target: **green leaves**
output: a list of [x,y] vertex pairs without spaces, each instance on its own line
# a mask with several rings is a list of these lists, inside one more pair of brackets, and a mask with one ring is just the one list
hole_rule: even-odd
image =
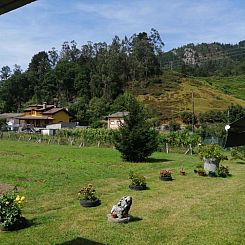
[[3,227],[8,228],[14,225],[21,217],[21,207],[19,202],[17,201],[16,200],[17,195],[15,191],[10,191],[12,192],[7,192],[7,193],[0,196],[0,223]]
[[198,147],[198,154],[202,160],[204,158],[214,159],[223,160],[227,160],[227,156],[225,155],[224,154],[222,149],[219,145],[213,144],[209,144],[211,145],[202,145]]
[[139,162],[143,161],[157,149],[158,145],[158,132],[150,127],[150,125],[147,121],[147,116],[142,105],[138,103],[135,99],[132,98],[129,108],[129,115],[124,118],[125,122],[119,129],[119,132],[115,136],[115,145],[116,149],[120,151],[122,155],[122,158],[128,161],[135,162]]

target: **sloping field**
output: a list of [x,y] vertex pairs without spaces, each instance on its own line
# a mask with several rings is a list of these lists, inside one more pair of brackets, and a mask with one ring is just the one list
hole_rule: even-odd
[[229,94],[240,99],[245,100],[245,75],[239,75],[241,76],[227,77],[218,77],[200,78],[199,80],[207,83],[215,87],[224,93]]
[[[193,78],[189,78],[178,75],[168,76],[163,75],[161,79],[158,83],[150,83],[141,85],[131,86],[130,90],[133,94],[137,95],[138,99],[143,102],[146,106],[152,110],[162,119],[170,120],[175,119],[179,117],[179,113],[183,111],[192,111],[192,91],[194,95],[195,113],[205,112],[209,110],[224,110],[228,108],[231,104],[237,104],[245,107],[245,101],[241,95],[241,99],[235,97],[236,93],[229,91],[225,93],[220,89],[216,88],[213,86],[202,80]],[[237,87],[235,90],[235,85],[232,86],[233,91],[238,91],[244,89],[239,87],[239,83],[237,83]]]

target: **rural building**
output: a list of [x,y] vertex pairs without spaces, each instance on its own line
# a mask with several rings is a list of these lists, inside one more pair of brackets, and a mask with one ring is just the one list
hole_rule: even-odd
[[24,110],[24,115],[15,118],[20,120],[20,124],[29,125],[30,125],[34,127],[46,127],[46,125],[53,123],[60,123],[62,122],[69,123],[72,117],[68,110],[64,108],[59,108],[54,105],[49,105],[45,103],[42,104],[44,105],[32,105],[25,109]]
[[6,128],[9,130],[16,130],[19,126],[19,119],[16,119],[16,117],[19,117],[23,115],[23,113],[2,113],[4,114],[0,114],[0,119],[3,119],[4,120],[6,124]]
[[108,116],[107,115],[108,121],[108,128],[111,129],[115,129],[119,128],[120,125],[124,123],[124,117],[128,115],[130,113],[128,112],[117,112],[113,114],[112,114]]

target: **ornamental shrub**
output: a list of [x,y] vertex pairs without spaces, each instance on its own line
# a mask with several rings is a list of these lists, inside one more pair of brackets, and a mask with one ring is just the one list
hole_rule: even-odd
[[121,125],[117,133],[115,133],[115,146],[117,150],[121,152],[122,158],[127,161],[134,162],[140,162],[145,161],[147,157],[151,155],[158,147],[158,132],[154,129],[151,128],[150,123],[146,120],[148,119],[145,111],[141,104],[137,102],[135,98],[131,97],[130,100],[129,111],[129,115],[124,118],[124,124]]
[[11,191],[4,194],[0,195],[0,225],[6,229],[11,229],[11,227],[16,226],[17,223],[21,220],[22,216],[22,212],[21,210],[22,204],[26,197],[17,195],[16,191]]

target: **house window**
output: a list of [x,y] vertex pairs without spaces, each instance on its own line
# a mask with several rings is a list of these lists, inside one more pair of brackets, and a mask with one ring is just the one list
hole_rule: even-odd
[[110,123],[111,125],[115,125],[115,121],[111,121]]

